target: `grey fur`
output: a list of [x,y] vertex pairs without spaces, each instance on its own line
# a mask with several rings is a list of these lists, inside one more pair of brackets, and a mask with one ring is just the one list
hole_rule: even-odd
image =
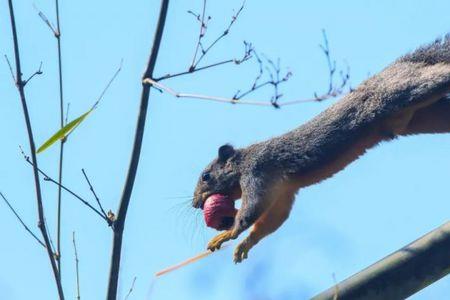
[[[233,200],[242,196],[243,202],[235,221],[232,238],[253,224],[277,197],[276,192],[281,183],[294,183],[296,189],[321,181],[339,171],[369,148],[381,141],[393,139],[397,134],[404,134],[402,126],[408,126],[415,112],[436,102],[449,101],[446,94],[450,92],[450,33],[443,38],[436,41],[400,58],[378,74],[363,82],[358,88],[305,124],[283,135],[233,151],[229,159],[225,161],[216,159],[208,165],[204,172],[208,173],[209,180],[205,181],[200,178],[195,191],[193,203],[194,207],[201,207],[203,202],[210,194],[219,193],[229,195]],[[357,148],[361,149],[346,158],[342,159],[345,154]],[[444,114],[450,132],[450,114],[448,123]],[[337,166],[327,170],[333,163]],[[446,129],[435,132],[447,132]]]
[[[333,159],[367,132],[371,125],[401,111],[406,107],[414,105],[426,100],[435,95],[444,94],[450,90],[450,35],[447,35],[444,41],[439,40],[412,53],[404,56],[381,72],[362,83],[358,88],[305,124],[281,136],[241,149],[254,168],[258,170],[269,168],[285,174],[302,174]],[[446,64],[445,68],[436,68],[435,64]],[[437,62],[430,66],[431,61]]]
[[430,44],[419,48],[415,51],[400,58],[397,62],[408,62],[419,63],[421,62],[430,65],[440,63],[448,63],[450,60],[450,50],[449,52],[450,44],[450,33],[441,38],[437,38],[434,42]]

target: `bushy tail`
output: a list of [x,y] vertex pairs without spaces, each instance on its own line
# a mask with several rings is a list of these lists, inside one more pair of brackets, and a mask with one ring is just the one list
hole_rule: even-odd
[[402,57],[397,61],[402,62],[424,63],[428,65],[431,65],[439,63],[450,63],[450,32],[442,38],[436,39],[433,43],[423,46],[419,48],[413,52]]
[[433,99],[436,101],[450,93],[450,33],[444,37],[436,40],[432,44],[425,45],[412,52],[401,57],[379,73],[370,78],[364,82],[355,90],[343,99],[341,106],[349,111],[351,107],[356,113],[352,117],[354,122],[360,123],[360,127],[368,126],[374,122],[390,116],[403,110],[407,107],[424,103]]

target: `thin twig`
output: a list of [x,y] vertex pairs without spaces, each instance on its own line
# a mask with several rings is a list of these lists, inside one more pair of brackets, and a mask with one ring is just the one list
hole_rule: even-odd
[[87,175],[84,169],[82,169],[82,172],[87,183],[88,183],[90,190],[92,193],[99,207],[105,218],[107,218],[107,215],[101,203],[99,198],[96,193]]
[[329,46],[328,39],[326,33],[326,32],[323,28],[322,32],[324,43],[319,45],[323,52],[326,57],[329,73],[329,87],[328,91],[329,93],[332,91],[333,87],[333,80],[334,74],[336,70],[336,61],[331,61]]
[[241,99],[251,93],[252,93],[257,90],[270,84],[272,84],[272,81],[270,80],[268,81],[266,81],[260,84],[253,84],[251,88],[244,92],[241,92],[239,89],[232,98],[237,100]]
[[195,69],[196,70],[190,71],[190,70],[172,74],[167,74],[163,76],[156,78],[155,81],[159,81],[163,80],[180,76],[189,74],[203,70],[204,70],[222,65],[235,62],[235,60],[233,59],[230,59],[226,60],[215,63]]
[[[117,214],[117,218],[113,225],[114,232],[108,285],[107,300],[115,300],[117,297],[117,291],[120,268],[123,235],[127,213],[135,180],[140,157],[144,132],[151,85],[143,84],[137,121],[131,157]],[[160,10],[151,51],[146,69],[142,77],[142,81],[146,78],[153,78],[153,74],[163,34],[169,4],[169,0],[161,0]]]
[[28,136],[31,155],[31,160],[33,164],[33,171],[36,194],[36,198],[39,222],[38,225],[40,229],[52,269],[60,300],[64,300],[64,295],[55,258],[51,248],[49,238],[45,224],[45,217],[40,184],[37,160],[36,155],[36,151],[32,127],[27,104],[22,77],[19,48],[13,5],[12,0],[8,0],[10,17],[14,48],[16,72],[16,84],[20,97]]
[[64,120],[65,125],[64,126],[68,124],[68,120],[70,108],[70,102],[68,102],[67,105],[67,107],[65,115],[65,122]]
[[134,288],[137,277],[135,276],[133,280],[130,288],[125,298],[124,299],[124,300],[128,300],[128,299]]
[[9,60],[9,59],[6,54],[4,56],[7,63],[9,67],[10,73],[14,83],[16,84],[16,80],[13,70],[12,66]]
[[[49,28],[55,36],[56,37],[60,36],[59,35],[59,26],[57,26],[56,30],[49,20],[45,14],[40,10],[39,10],[35,4],[33,4],[34,9],[38,12],[38,14],[41,19]],[[58,8],[57,9],[58,11]]]
[[77,295],[76,299],[80,300],[80,289],[79,270],[79,261],[77,249],[75,236],[75,232],[73,232],[72,239],[74,251],[74,255],[76,272],[76,281],[77,291]]
[[[200,26],[198,40],[193,57],[191,65],[188,70],[194,70],[198,52],[202,44],[201,41],[203,38],[205,34],[206,26],[204,19],[205,21],[205,16],[206,6],[207,0],[203,0],[203,5],[201,17],[200,19],[200,16],[195,16],[198,18],[196,19],[200,21]],[[190,11],[187,11],[192,14],[194,14]]]
[[[337,69],[336,65],[336,61],[331,59],[329,44],[327,35],[325,30],[322,29],[323,40],[323,44],[319,44],[319,46],[323,52],[326,58],[328,68],[329,76],[328,75],[329,80],[329,84],[327,94],[336,94],[338,95],[343,93],[343,89],[349,84],[350,74],[350,69],[348,65],[346,72],[339,70],[339,74],[341,78],[341,82],[339,85],[335,85],[334,81],[334,77]],[[351,86],[350,89],[351,91]]]
[[[252,48],[247,48],[250,44],[243,42],[246,44],[246,50],[243,57],[239,59],[228,59],[224,60],[214,63],[199,67],[199,64],[204,58],[207,54],[220,40],[226,36],[242,11],[245,4],[245,0],[239,9],[236,14],[233,15],[231,21],[227,27],[220,36],[215,39],[208,47],[204,48],[202,41],[206,34],[207,28],[207,22],[211,19],[210,15],[206,20],[206,8],[207,0],[203,0],[202,14],[197,14],[189,10],[188,13],[194,16],[200,25],[199,33],[193,56],[192,61],[189,68],[185,71],[177,72],[172,74],[170,73],[160,77],[154,79],[155,81],[159,81],[180,76],[194,73],[200,71],[205,70],[222,65],[226,64],[233,63],[237,65],[242,63],[248,60],[251,56],[251,52]],[[201,50],[201,54],[202,55],[198,56],[199,50]]]
[[241,6],[238,10],[236,14],[233,15],[231,20],[228,26],[222,33],[222,34],[217,37],[209,46],[202,50],[202,54],[198,59],[191,67],[195,69],[198,65],[205,57],[212,48],[229,33],[231,28],[235,23],[245,6],[245,0],[244,0]]
[[[213,96],[200,94],[188,93],[184,93],[178,92],[174,90],[167,86],[157,82],[149,78],[146,78],[142,81],[145,83],[153,86],[168,93],[177,98],[187,98],[203,100],[207,100],[217,102],[235,104],[240,104],[260,106],[275,106],[271,102],[259,100],[243,100],[232,98]],[[315,102],[320,101],[338,96],[337,94],[326,94],[322,95],[318,95],[313,98],[298,99],[294,100],[286,101],[278,104],[279,107],[297,104],[311,102]]]
[[[55,4],[56,16],[57,23],[56,28],[52,25],[48,18],[43,12],[38,9],[36,5],[33,5],[38,14],[41,19],[50,29],[54,35],[57,41],[58,69],[59,95],[60,121],[60,128],[64,128],[64,105],[63,88],[62,65],[61,36],[60,22],[59,5],[59,1],[55,0]],[[61,220],[62,198],[62,190],[59,184],[57,195],[56,239],[57,245],[57,261],[59,273],[59,276],[61,276],[61,257],[62,253],[61,248]],[[64,145],[66,138],[60,140],[59,160],[58,171],[58,183],[61,184],[62,182],[63,167],[64,151]]]
[[352,91],[352,89],[350,81],[350,67],[346,61],[344,61],[344,62],[346,66],[346,71],[340,70],[339,74],[340,74],[341,79],[341,83],[339,88],[342,89],[348,86],[349,91]]
[[46,247],[44,243],[38,238],[24,222],[20,216],[18,214],[4,195],[4,194],[0,192],[0,195],[13,213],[24,228],[39,244],[45,248]]
[[248,60],[252,57],[252,52],[253,48],[251,44],[244,41],[245,49],[244,54],[241,58],[237,58],[225,60],[214,63],[200,67],[196,67],[195,69],[189,69],[189,70],[171,74],[170,73],[160,77],[153,79],[156,81],[160,81],[176,77],[194,73],[212,68],[226,64],[232,63],[238,65]]
[[28,76],[30,77],[23,82],[24,87],[34,76],[43,74],[42,69],[42,62],[41,60],[38,70],[34,72],[31,76]]
[[[178,98],[188,98],[234,104],[241,104],[263,106],[271,106],[277,108],[284,106],[310,102],[318,102],[343,95],[345,87],[349,86],[350,70],[348,66],[346,72],[342,71],[338,71],[342,82],[338,85],[334,85],[334,76],[336,72],[336,62],[331,59],[328,39],[324,30],[323,33],[324,43],[320,47],[325,55],[328,67],[329,82],[327,92],[320,95],[314,93],[314,98],[299,99],[287,101],[279,102],[283,95],[279,89],[281,84],[286,83],[293,74],[289,71],[283,76],[281,74],[280,60],[274,61],[264,56],[264,62],[249,42],[244,42],[246,49],[245,54],[241,62],[253,57],[255,58],[258,64],[258,72],[251,87],[245,91],[238,90],[232,97],[223,97],[206,95],[195,93],[188,93],[178,92],[171,88],[161,83],[162,80],[195,72],[197,70],[203,70],[199,68],[191,72],[187,71],[173,74],[169,74],[155,79],[149,78],[145,78],[143,82],[148,84],[162,92],[164,91]],[[274,90],[274,94],[269,101],[253,100],[248,100],[243,98],[266,86],[272,86]],[[269,79],[259,82],[266,70]],[[231,60],[225,60],[221,64],[232,62]],[[206,67],[209,68],[219,65],[215,64]],[[237,12],[236,17],[240,14]],[[352,91],[350,87],[349,91]]]
[[[91,111],[97,108],[98,105],[103,98],[103,97],[115,79],[122,69],[123,59],[122,59],[118,68],[115,72],[102,91],[98,97],[96,101],[91,107],[90,111]],[[75,130],[81,123],[80,121],[71,131],[66,134],[62,140],[64,143],[68,138]]]
[[[55,0],[56,28],[56,32],[52,27],[54,35],[57,41],[58,65],[58,74],[59,96],[60,122],[60,128],[63,128],[65,126],[64,121],[64,99],[63,86],[62,63],[61,38],[60,18],[59,5],[59,1]],[[64,153],[64,145],[66,138],[60,140],[58,175],[58,179],[57,206],[57,246],[58,260],[57,260],[59,272],[61,278],[61,224],[62,217],[61,213],[62,209],[62,190],[61,185],[62,185]],[[41,12],[40,14],[42,19]]]
[[[252,86],[246,91],[242,93],[239,89],[232,98],[238,100],[270,84],[274,89],[274,95],[270,98],[270,103],[273,107],[278,108],[280,107],[279,101],[283,95],[279,91],[279,86],[284,83],[288,81],[292,75],[291,71],[287,71],[285,75],[281,77],[280,59],[278,59],[276,64],[270,59],[264,56],[265,61],[268,66],[264,64],[263,60],[260,57],[254,49],[250,49],[252,54],[256,59],[258,64],[258,73],[254,81]],[[265,69],[269,75],[269,79],[262,83],[259,83],[259,81],[262,77],[264,73]]]
[[48,235],[51,248],[51,249],[54,254],[55,259],[57,260],[59,256],[59,255],[55,249],[51,235],[48,229],[49,228],[48,225],[46,218],[45,217],[44,221],[47,232],[47,236]]
[[[263,64],[262,60],[256,52],[257,51],[253,51],[255,57],[257,61],[259,69],[258,73],[254,81],[251,89],[249,90],[254,90],[257,86],[259,81],[263,75]],[[244,92],[241,96],[242,97],[246,95]]]
[[112,77],[102,91],[96,101],[92,107],[93,109],[97,107],[99,103],[108,89],[120,72],[122,68],[123,63],[123,59],[122,59],[118,68]]
[[[155,273],[155,277],[158,277],[169,273],[173,271],[177,270],[190,264],[198,261],[214,253],[217,253],[217,251],[213,252],[209,250],[207,250],[183,261],[181,262],[166,268]],[[232,244],[229,244],[231,243],[223,245],[220,249],[221,250],[222,250],[230,246]]]
[[[37,170],[43,177],[45,181],[48,181],[53,183],[58,186],[59,186],[64,190],[76,198],[92,210],[108,223],[109,226],[111,226],[111,221],[107,218],[87,201],[67,187],[62,184],[60,184],[55,180],[39,168],[37,168]],[[21,150],[22,154],[27,163],[34,167],[34,166],[33,162],[29,159],[31,158],[25,154],[21,148]]]

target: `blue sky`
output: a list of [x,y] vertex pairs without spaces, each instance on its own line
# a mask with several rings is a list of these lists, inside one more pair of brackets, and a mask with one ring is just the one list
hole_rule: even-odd
[[[337,100],[286,107],[280,110],[248,106],[234,106],[194,100],[183,100],[155,92],[151,96],[142,156],[126,226],[120,285],[120,300],[125,296],[134,276],[138,278],[131,299],[305,299],[333,284],[333,273],[339,281],[449,220],[448,182],[450,135],[408,137],[377,147],[333,178],[299,192],[293,212],[283,227],[252,250],[247,261],[237,266],[232,263],[232,249],[228,248],[197,263],[159,279],[149,295],[153,275],[156,271],[201,252],[215,232],[205,228],[202,218],[178,197],[191,195],[199,172],[216,154],[218,146],[229,141],[239,147],[286,132],[311,118]],[[61,1],[65,99],[71,103],[70,118],[78,116],[90,107],[123,58],[124,67],[97,110],[79,127],[66,144],[65,183],[83,195],[91,197],[79,169],[86,168],[105,207],[116,210],[128,163],[140,92],[140,78],[150,48],[160,1]],[[450,1],[285,1],[281,2],[249,0],[231,35],[217,46],[205,62],[241,55],[243,40],[251,41],[258,51],[281,61],[294,75],[282,89],[286,100],[307,97],[326,88],[328,78],[325,59],[319,49],[322,27],[327,31],[333,57],[339,62],[348,61],[353,86],[380,70],[399,56],[450,31],[448,20]],[[59,127],[55,41],[33,8],[33,2],[53,20],[53,1],[36,0],[15,2],[24,75],[33,73],[42,60],[44,74],[28,84],[27,93],[36,140],[39,145]],[[63,282],[68,299],[76,295],[71,233],[76,230],[80,259],[81,291],[83,299],[101,299],[105,296],[112,233],[98,218],[73,198],[65,193],[63,212]],[[3,230],[3,241],[0,247],[0,287],[3,299],[54,299],[56,294],[46,254],[23,230],[5,205],[0,204],[0,226]],[[27,146],[24,123],[17,94],[5,62],[0,67],[0,139],[0,190],[6,194],[29,225],[36,225],[36,212],[31,170],[19,154],[18,145]],[[200,11],[202,1],[174,1],[170,4],[166,29],[155,74],[179,71],[187,68],[192,57],[199,28],[187,10]],[[226,96],[251,85],[258,67],[251,62],[239,67],[229,66],[167,81],[167,85],[181,91]],[[207,40],[220,34],[241,1],[209,1],[208,14],[212,15]],[[0,51],[13,59],[7,2],[0,3]],[[443,279],[412,299],[442,299],[449,295],[450,279]],[[56,188],[43,181],[47,220],[54,236]],[[57,173],[57,146],[39,155],[40,165],[54,177]],[[270,99],[271,90],[263,90],[251,98]]]

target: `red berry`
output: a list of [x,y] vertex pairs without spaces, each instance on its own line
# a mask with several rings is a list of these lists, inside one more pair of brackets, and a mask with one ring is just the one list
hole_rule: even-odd
[[218,230],[228,229],[231,225],[229,221],[234,219],[237,211],[234,206],[234,201],[230,201],[228,197],[224,195],[218,194],[213,194],[205,201],[203,209],[204,213],[204,218],[206,223],[208,227],[214,228]]

